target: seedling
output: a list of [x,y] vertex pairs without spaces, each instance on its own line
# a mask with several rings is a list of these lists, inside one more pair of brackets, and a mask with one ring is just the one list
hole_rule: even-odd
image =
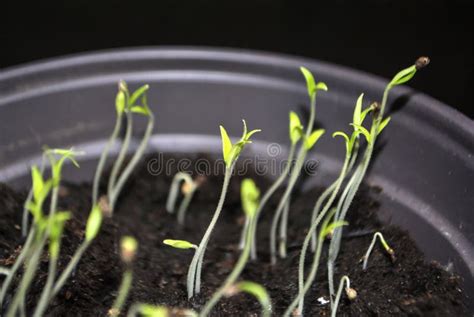
[[[55,277],[57,261],[60,245],[60,241],[64,223],[69,217],[69,212],[57,212],[57,200],[62,168],[65,161],[70,160],[74,165],[78,166],[74,156],[80,154],[72,150],[56,149],[50,149],[46,148],[44,151],[44,156],[49,158],[51,166],[51,179],[45,180],[40,169],[36,166],[32,166],[32,193],[30,198],[25,204],[33,216],[33,225],[30,230],[29,236],[22,251],[9,275],[2,286],[2,290],[0,296],[0,307],[3,302],[4,297],[13,277],[20,266],[24,264],[26,268],[22,276],[18,290],[15,294],[10,305],[6,316],[14,316],[19,311],[23,314],[24,308],[25,296],[38,268],[38,263],[44,247],[48,239],[50,240],[49,245],[50,256],[48,273],[48,278],[39,302],[38,307],[41,308],[47,305],[47,295],[50,291]],[[51,191],[51,199],[49,212],[46,217],[43,212],[43,204]]]
[[367,268],[368,262],[368,260],[373,249],[375,245],[377,239],[378,237],[381,244],[385,250],[390,256],[393,263],[395,260],[395,254],[394,250],[390,247],[380,232],[376,232],[374,235],[370,245],[366,253],[363,258],[363,268],[364,272]]
[[[260,215],[266,204],[279,187],[283,184],[289,173],[291,168],[291,162],[293,161],[297,143],[299,142],[303,134],[303,127],[300,120],[298,116],[295,112],[291,111],[289,114],[289,135],[291,143],[286,165],[284,169],[280,175],[272,185],[265,193],[262,197],[261,201],[257,209],[256,214],[256,218],[255,225],[257,226]],[[257,239],[255,236],[251,249],[251,259],[254,260],[257,258],[257,248],[256,243]],[[248,225],[248,222],[246,222],[240,242],[239,247],[243,249],[245,242],[245,229]],[[290,203],[287,203],[288,208]],[[257,235],[257,230],[255,234]]]
[[196,312],[192,310],[188,309],[175,308],[171,308],[164,306],[157,306],[148,304],[139,303],[132,305],[126,317],[134,317],[138,316],[147,317],[171,317],[175,316],[190,317],[196,317],[198,316]]
[[251,143],[250,136],[262,130],[253,130],[248,133],[245,121],[243,119],[243,133],[241,139],[233,145],[224,127],[220,126],[222,141],[223,157],[226,167],[223,186],[218,204],[210,223],[196,251],[189,268],[187,278],[187,286],[188,298],[191,298],[195,294],[200,293],[201,273],[202,264],[206,248],[212,232],[216,224],[222,210],[230,180],[235,164],[242,150],[246,144]]
[[176,201],[178,197],[179,188],[182,182],[181,191],[184,196],[179,208],[177,217],[179,225],[184,225],[186,211],[193,197],[195,192],[199,187],[202,183],[204,179],[203,176],[198,176],[194,181],[190,175],[184,172],[178,172],[174,177],[171,186],[166,205],[166,208],[169,213],[174,213]]
[[[334,207],[326,216],[321,226],[318,237],[316,249],[310,271],[305,281],[304,278],[304,262],[302,259],[303,251],[300,255],[299,268],[298,272],[299,280],[299,291],[297,296],[291,303],[285,312],[283,317],[288,317],[294,314],[298,316],[302,315],[304,306],[304,298],[306,294],[315,280],[319,264],[324,239],[336,229],[341,226],[348,225],[348,223],[344,221],[338,221],[330,222],[336,211]],[[311,229],[316,226],[313,222]]]
[[248,261],[250,253],[250,249],[252,245],[252,241],[255,236],[255,229],[254,222],[256,218],[256,213],[259,203],[260,192],[252,179],[243,179],[241,186],[241,195],[242,207],[247,218],[250,219],[250,224],[246,229],[246,239],[244,248],[234,268],[222,285],[212,296],[210,300],[208,301],[199,315],[201,317],[205,317],[210,315],[212,309],[217,303],[226,293],[232,285],[234,285]]
[[[110,149],[117,139],[121,128],[123,116],[125,116],[127,125],[124,139],[117,158],[113,165],[108,183],[107,194],[107,198],[102,200],[101,204],[104,211],[108,211],[113,212],[116,201],[125,183],[135,167],[143,156],[152,133],[154,124],[154,116],[148,105],[146,93],[150,86],[146,85],[139,88],[131,95],[125,82],[121,81],[119,84],[119,90],[117,94],[115,102],[117,115],[114,129],[100,157],[94,178],[92,196],[92,206],[97,205],[99,198],[99,184]],[[123,165],[130,143],[133,127],[133,114],[137,114],[142,115],[148,118],[147,126],[141,142],[129,162],[123,168]],[[136,104],[140,98],[142,104]],[[106,202],[109,206],[104,206]]]
[[126,236],[121,239],[121,258],[124,263],[126,267],[119,289],[118,295],[114,302],[112,307],[108,313],[109,316],[116,317],[120,315],[123,305],[125,302],[132,284],[133,276],[132,264],[136,256],[138,245],[136,239],[130,236]]
[[197,251],[197,245],[196,245],[184,240],[177,240],[167,239],[163,241],[163,243],[170,246],[174,248],[181,249],[196,249]]
[[[331,312],[331,317],[336,317],[337,310],[342,293],[343,289],[344,289],[346,294],[348,298],[352,301],[356,299],[357,297],[357,291],[354,289],[350,287],[350,280],[348,276],[343,276],[340,281],[340,282],[337,294]],[[344,284],[346,284],[346,287],[344,288]]]
[[[340,221],[344,220],[348,210],[364,178],[371,160],[376,140],[378,136],[390,121],[390,117],[384,118],[384,111],[387,103],[388,95],[392,88],[407,82],[414,76],[417,71],[429,63],[429,59],[425,57],[420,57],[413,65],[403,70],[396,74],[386,87],[383,94],[381,105],[375,110],[370,131],[361,125],[353,124],[356,130],[365,137],[367,144],[363,157],[339,199],[335,220]],[[330,295],[332,305],[335,293],[334,286],[334,264],[337,258],[340,249],[340,245],[342,237],[342,228],[335,230],[333,238],[330,243],[328,259],[328,279]]]
[[236,284],[232,285],[226,290],[225,295],[226,297],[230,297],[242,292],[250,294],[258,300],[262,308],[262,312],[261,317],[270,317],[271,315],[272,307],[271,303],[271,299],[266,289],[261,285],[257,283],[249,281],[243,281]]
[[310,99],[310,115],[307,127],[305,132],[303,135],[297,128],[294,132],[294,134],[300,133],[300,136],[303,140],[303,144],[300,148],[296,157],[296,163],[292,169],[288,184],[280,200],[274,215],[270,231],[270,243],[271,263],[276,264],[276,233],[278,224],[281,218],[282,219],[280,233],[280,257],[286,257],[286,231],[287,233],[286,223],[287,215],[281,216],[290,200],[291,194],[303,167],[307,153],[315,144],[324,133],[324,129],[320,129],[313,131],[313,127],[315,118],[316,96],[318,90],[327,91],[327,86],[322,81],[316,84],[313,76],[310,71],[303,67],[299,68],[305,77],[309,97]]

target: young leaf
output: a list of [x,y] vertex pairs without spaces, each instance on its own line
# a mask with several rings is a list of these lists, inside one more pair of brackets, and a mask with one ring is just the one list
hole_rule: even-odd
[[96,204],[92,209],[89,215],[86,226],[86,240],[89,241],[93,240],[97,235],[100,229],[100,228],[102,221],[103,216],[100,207]]
[[344,138],[345,140],[346,148],[346,152],[349,153],[350,153],[351,149],[351,142],[348,135],[346,133],[339,131],[337,131],[332,134],[333,138],[337,136],[340,136]]
[[44,187],[44,183],[42,175],[38,167],[36,166],[32,166],[31,171],[32,178],[33,196],[35,201],[37,202],[41,200],[41,194]]
[[241,200],[243,209],[247,217],[253,218],[257,209],[259,205],[260,191],[253,180],[249,178],[247,178],[242,181],[241,186]]
[[196,245],[184,240],[177,240],[167,239],[163,241],[163,243],[172,247],[180,249],[191,249],[189,248],[197,249],[197,247]]
[[135,105],[130,108],[130,111],[133,113],[141,114],[145,116],[150,116],[151,111],[150,110],[146,105],[142,106]]
[[377,134],[380,134],[385,127],[387,126],[391,119],[391,117],[388,117],[384,119],[380,124],[378,128]]
[[354,111],[353,118],[353,123],[356,124],[360,125],[362,124],[361,115],[363,99],[364,94],[363,93],[358,97]]
[[125,108],[125,98],[126,100],[125,93],[121,90],[119,90],[116,96],[115,102],[116,110],[117,114],[120,115],[124,112]]
[[312,97],[314,93],[316,90],[316,86],[314,78],[312,74],[308,69],[304,67],[300,67],[300,69],[302,73],[305,78],[309,97]]
[[320,238],[324,238],[325,237],[329,234],[335,229],[343,226],[348,225],[348,222],[340,220],[339,220],[331,223],[325,227],[321,229]]
[[121,256],[122,260],[126,263],[130,263],[134,260],[138,246],[138,243],[136,239],[131,236],[125,236],[121,238],[121,244],[120,242],[121,248]]
[[230,159],[232,148],[232,143],[224,127],[221,124],[220,129],[222,141],[223,157],[223,158],[227,166],[228,165],[229,167],[230,163]]
[[140,310],[141,316],[146,317],[169,317],[168,311],[169,311],[167,307],[163,306],[157,306],[146,304],[141,304],[140,306]]
[[412,65],[412,66],[402,70],[394,76],[390,83],[389,82],[389,87],[391,87],[405,83],[411,79],[415,74],[417,70],[416,65]]
[[300,120],[298,116],[295,112],[291,111],[290,110],[289,117],[289,129],[290,139],[293,145],[294,144],[295,144],[300,140],[303,135],[303,127]]
[[59,247],[62,233],[66,221],[70,219],[71,215],[67,210],[62,212],[58,212],[54,215],[53,222],[50,233],[50,242],[49,247],[51,258],[57,259],[59,255]]
[[317,130],[312,132],[312,133],[306,140],[305,138],[304,145],[306,149],[306,150],[310,150],[324,133],[325,133],[325,130],[323,129],[319,129]]
[[365,109],[363,110],[360,116],[360,121],[359,125],[362,125],[366,117],[369,112],[374,110],[377,104],[375,103],[373,103]]
[[147,83],[136,90],[135,91],[131,96],[129,102],[130,105],[134,105],[137,100],[149,89],[149,85]]
[[350,124],[354,126],[356,132],[361,133],[364,135],[367,141],[367,142],[371,142],[371,138],[372,139],[369,131],[363,126],[355,124]]

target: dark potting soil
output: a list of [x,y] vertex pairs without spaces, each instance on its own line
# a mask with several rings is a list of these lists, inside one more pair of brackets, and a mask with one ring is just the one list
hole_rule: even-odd
[[[231,271],[239,255],[237,247],[244,219],[240,204],[240,183],[243,177],[236,175],[232,178],[223,211],[211,239],[204,259],[201,294],[188,302],[186,292],[186,273],[193,255],[192,250],[178,250],[161,244],[165,238],[184,239],[198,244],[207,227],[220,195],[223,173],[206,177],[205,181],[197,192],[189,209],[184,228],[177,225],[176,216],[166,212],[165,204],[172,177],[177,170],[174,166],[169,174],[152,175],[147,168],[148,159],[138,167],[122,192],[114,216],[104,221],[100,234],[85,254],[74,274],[49,306],[47,316],[105,316],[117,294],[123,268],[119,255],[119,242],[122,235],[133,235],[139,242],[139,251],[134,266],[134,282],[127,303],[142,302],[178,307],[188,307],[198,310],[219,286]],[[445,271],[438,263],[425,261],[424,256],[406,232],[394,226],[381,223],[376,216],[380,207],[376,197],[381,190],[363,186],[352,205],[348,218],[350,225],[345,231],[341,252],[337,261],[336,284],[342,275],[348,275],[359,296],[350,302],[344,294],[338,312],[342,316],[468,316],[464,294],[460,286],[460,278]],[[240,278],[264,284],[272,299],[274,316],[280,316],[297,292],[297,269],[301,243],[306,233],[312,208],[322,189],[315,188],[306,192],[296,192],[292,200],[289,228],[289,248],[287,258],[279,260],[275,266],[269,265],[269,230],[272,212],[276,207],[281,191],[275,195],[264,210],[258,230],[258,261],[250,261]],[[62,183],[59,204],[61,210],[71,210],[74,216],[67,224],[62,244],[60,269],[64,267],[84,236],[85,220],[90,209],[91,185]],[[11,266],[21,247],[20,229],[22,206],[26,193],[18,193],[0,183],[0,266]],[[316,281],[305,299],[305,316],[330,316],[329,306],[320,304],[317,299],[323,296],[327,299],[328,289],[326,264],[324,252]],[[258,302],[248,295],[242,294],[221,300],[213,311],[212,316],[258,316],[260,309]],[[381,231],[396,253],[396,261],[392,262],[378,243],[374,249],[367,270],[363,271],[359,260],[365,253],[375,231]],[[33,309],[46,279],[48,258],[44,254],[37,276],[27,296],[28,312]],[[251,170],[244,177],[252,177],[264,192],[271,182]],[[306,264],[308,270],[313,257],[308,255]]]

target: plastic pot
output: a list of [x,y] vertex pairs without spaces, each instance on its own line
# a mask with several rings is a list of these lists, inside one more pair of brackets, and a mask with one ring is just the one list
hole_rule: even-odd
[[[124,78],[131,87],[148,82],[151,86],[149,101],[157,116],[157,125],[150,151],[179,152],[220,152],[219,124],[224,124],[231,133],[238,136],[241,130],[241,118],[246,118],[250,128],[259,127],[263,131],[249,153],[266,155],[266,145],[270,143],[288,144],[287,125],[288,110],[302,108],[307,102],[305,85],[298,68],[303,65],[310,69],[318,79],[326,82],[330,90],[319,95],[316,120],[330,132],[348,127],[355,101],[361,92],[365,92],[365,100],[380,100],[386,80],[360,72],[318,61],[266,53],[234,50],[183,48],[143,48],[100,52],[50,60],[0,71],[0,180],[16,187],[25,187],[29,182],[29,166],[40,158],[41,146],[63,147],[72,145],[87,151],[80,170],[68,170],[67,178],[80,181],[91,179],[95,160],[115,121],[114,99],[117,81]],[[471,120],[436,100],[405,87],[395,88],[389,100],[392,121],[379,140],[379,150],[366,182],[381,187],[382,217],[407,229],[428,258],[453,267],[463,278],[467,295],[474,298],[474,212],[474,125]],[[343,145],[326,136],[312,154],[320,163],[317,175],[310,178],[310,183],[326,184],[332,181],[342,162]]]

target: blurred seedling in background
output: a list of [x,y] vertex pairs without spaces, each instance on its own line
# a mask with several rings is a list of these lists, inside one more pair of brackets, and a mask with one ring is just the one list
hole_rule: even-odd
[[234,296],[240,293],[246,293],[256,298],[259,302],[262,308],[261,317],[271,317],[272,308],[271,299],[266,289],[261,285],[257,283],[249,281],[242,281],[230,286],[225,292],[224,296],[229,297]]

